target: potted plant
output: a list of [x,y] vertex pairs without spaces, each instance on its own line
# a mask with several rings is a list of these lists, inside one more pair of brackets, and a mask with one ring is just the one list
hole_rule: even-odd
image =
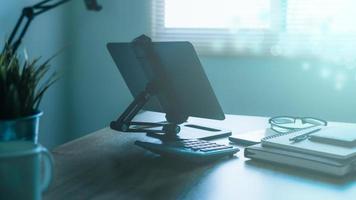
[[19,140],[28,140],[38,143],[39,118],[43,113],[38,109],[44,94],[47,90],[57,79],[56,73],[47,76],[50,68],[49,62],[51,58],[40,64],[38,59],[30,61],[26,58],[22,63],[18,56],[18,55],[11,50],[11,48],[5,48],[0,54],[0,141]]
[[[0,141],[17,140],[31,140],[37,144],[38,138],[38,132],[39,118],[43,113],[38,109],[43,96],[47,89],[57,80],[54,72],[45,82],[43,80],[49,70],[49,59],[39,65],[39,58],[32,61],[25,59],[24,63],[21,63],[16,52],[22,41],[22,39],[26,33],[31,22],[35,17],[70,1],[68,0],[61,0],[57,2],[53,2],[48,0],[43,0],[31,6],[24,7],[20,16],[6,43],[5,47],[0,54]],[[101,6],[94,0],[85,0],[85,4],[88,10],[97,11],[101,10]]]

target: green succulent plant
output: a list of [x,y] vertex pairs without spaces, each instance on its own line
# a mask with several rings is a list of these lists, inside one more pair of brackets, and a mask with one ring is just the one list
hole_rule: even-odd
[[39,64],[39,58],[30,61],[26,59],[22,62],[20,61],[19,56],[10,49],[5,47],[3,51],[0,54],[0,120],[14,119],[15,118],[28,116],[34,114],[38,109],[44,94],[50,86],[54,84],[58,78],[55,72],[47,76],[49,72],[50,67],[49,63],[52,58],[49,59]]

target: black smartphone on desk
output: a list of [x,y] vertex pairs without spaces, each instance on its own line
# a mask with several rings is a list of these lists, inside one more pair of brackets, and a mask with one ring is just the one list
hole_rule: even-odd
[[256,130],[243,133],[240,134],[236,134],[229,137],[229,141],[237,144],[247,146],[254,145],[260,143],[262,138],[272,135],[276,134],[277,133],[270,129],[263,129],[259,130]]

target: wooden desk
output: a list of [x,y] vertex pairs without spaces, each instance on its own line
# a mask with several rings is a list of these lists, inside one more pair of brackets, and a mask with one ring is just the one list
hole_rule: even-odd
[[[282,199],[314,199],[351,200],[356,198],[356,176],[352,175],[341,179],[330,177],[312,172],[276,165],[246,160],[243,155],[243,146],[233,159],[227,159],[206,165],[195,165],[162,158],[133,145],[134,140],[147,140],[143,133],[121,133],[113,131],[107,127],[86,136],[65,144],[52,151],[55,159],[55,179],[49,190],[44,195],[44,199],[59,199],[63,200],[78,199],[192,199]],[[191,122],[197,122],[207,125],[212,124],[216,127],[225,127],[233,130],[233,134],[238,134],[242,132],[261,129],[267,127],[267,118],[227,115],[227,120],[218,122],[209,120],[192,119]],[[146,112],[137,117],[141,119],[161,120],[163,116],[156,113]],[[227,139],[222,139],[217,142],[227,143]]]

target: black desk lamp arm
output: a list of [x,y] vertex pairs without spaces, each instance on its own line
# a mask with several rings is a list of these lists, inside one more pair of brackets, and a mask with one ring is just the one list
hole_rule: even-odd
[[[27,31],[32,21],[36,16],[53,9],[61,5],[70,1],[72,0],[60,0],[56,2],[52,3],[53,0],[44,0],[32,6],[30,6],[23,8],[21,15],[18,20],[13,30],[12,31],[8,41],[6,41],[5,48],[10,48],[15,53],[22,41],[22,39]],[[96,1],[92,0],[86,0],[84,1],[88,10],[100,11],[101,7]],[[21,25],[22,25],[25,18],[27,19],[27,20],[22,29],[17,39],[14,41],[15,36],[16,36]]]
[[[47,4],[52,0],[45,0],[43,1],[38,3],[32,6],[30,6],[23,8],[22,13],[15,26],[7,42],[7,45],[11,48],[13,52],[15,52],[21,43],[22,39],[27,31],[29,26],[34,18],[38,15],[45,12],[55,8],[71,0],[62,0],[56,3],[51,4]],[[21,25],[22,25],[25,18],[27,19],[27,20],[22,29],[17,40],[14,43],[13,41]]]

